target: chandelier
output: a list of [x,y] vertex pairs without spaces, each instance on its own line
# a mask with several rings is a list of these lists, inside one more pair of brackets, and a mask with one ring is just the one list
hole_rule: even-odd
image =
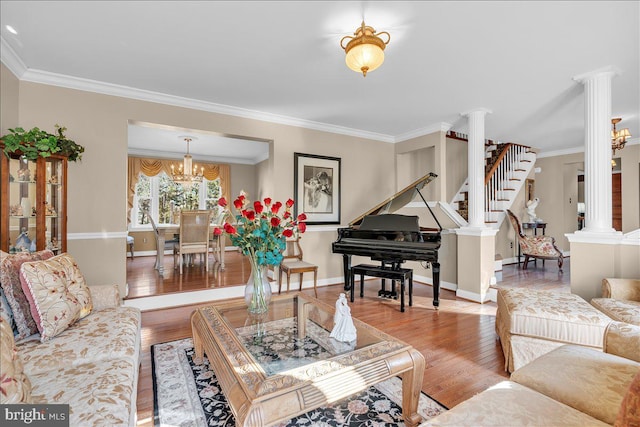
[[[346,64],[352,71],[361,72],[365,78],[367,73],[376,69],[384,62],[384,50],[390,39],[389,33],[385,32],[378,33],[371,27],[365,25],[364,20],[360,27],[356,29],[354,36],[346,36],[341,39],[340,44],[346,53]],[[386,42],[379,37],[385,34],[387,38]],[[347,41],[346,45],[343,43]]]
[[619,118],[615,118],[611,119],[613,127],[611,132],[612,148],[612,153],[614,156],[617,150],[622,150],[625,146],[627,137],[631,137],[631,135],[628,128],[617,130],[616,125],[623,119]]
[[202,182],[204,169],[202,166],[199,172],[196,164],[192,166],[192,157],[189,153],[189,144],[195,137],[183,136],[185,137],[179,137],[187,143],[187,153],[184,155],[183,162],[176,171],[173,163],[171,166],[172,179],[175,183],[183,185],[188,185]]

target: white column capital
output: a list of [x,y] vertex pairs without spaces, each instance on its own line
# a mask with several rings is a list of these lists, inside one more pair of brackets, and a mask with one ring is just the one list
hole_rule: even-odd
[[485,108],[476,108],[460,113],[461,116],[465,117],[473,115],[477,115],[482,114],[483,116],[487,114],[492,114],[492,110]]
[[584,83],[595,78],[609,75],[612,77],[621,74],[621,70],[617,67],[613,65],[610,65],[599,69],[594,70],[574,76],[572,79],[577,82]]

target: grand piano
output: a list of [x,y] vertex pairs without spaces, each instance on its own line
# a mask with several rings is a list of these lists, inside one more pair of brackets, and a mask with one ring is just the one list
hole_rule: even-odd
[[[431,264],[433,283],[433,306],[437,309],[439,305],[440,267],[438,260],[438,249],[440,248],[442,227],[420,191],[438,176],[433,173],[429,173],[349,223],[349,228],[338,228],[338,239],[332,243],[332,252],[343,254],[343,263],[346,292],[354,286],[351,270],[351,255],[365,256],[389,266],[393,269],[399,269],[401,264],[406,261],[422,261]],[[423,228],[419,226],[419,217],[393,213],[411,202],[417,194],[419,194],[439,228]]]

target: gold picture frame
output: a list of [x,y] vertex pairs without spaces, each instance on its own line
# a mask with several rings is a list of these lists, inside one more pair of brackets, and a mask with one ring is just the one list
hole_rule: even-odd
[[535,197],[535,180],[533,179],[526,179],[525,184],[525,203],[529,201],[532,201]]

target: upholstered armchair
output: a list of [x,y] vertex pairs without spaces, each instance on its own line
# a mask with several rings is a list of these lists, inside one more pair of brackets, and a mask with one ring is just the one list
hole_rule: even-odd
[[519,220],[510,210],[506,210],[507,215],[514,229],[521,252],[524,256],[523,270],[526,269],[530,260],[540,259],[544,260],[549,259],[557,259],[559,271],[562,271],[563,261],[563,256],[561,251],[557,248],[554,237],[548,236],[528,236],[524,234]]
[[591,300],[591,304],[606,315],[615,320],[635,325],[640,327],[640,279],[605,278],[602,282],[602,298],[595,298]]

